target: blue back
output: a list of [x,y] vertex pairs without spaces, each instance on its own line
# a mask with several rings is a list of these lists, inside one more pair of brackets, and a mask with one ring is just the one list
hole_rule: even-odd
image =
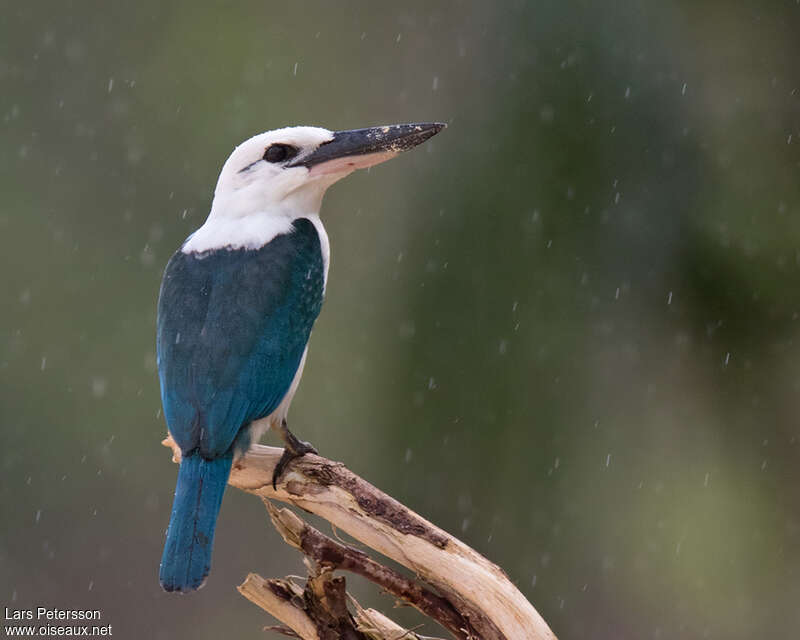
[[205,458],[219,457],[228,451],[242,428],[274,411],[286,394],[296,372],[323,299],[324,269],[319,237],[313,223],[306,219],[297,219],[290,233],[280,235],[260,249],[221,249],[198,254],[177,252],[168,263],[162,284],[158,307],[157,348],[162,400],[166,419],[171,433],[185,455],[197,451]]

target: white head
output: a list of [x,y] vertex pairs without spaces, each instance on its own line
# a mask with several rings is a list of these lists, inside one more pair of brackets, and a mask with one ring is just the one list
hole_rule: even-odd
[[234,218],[240,218],[256,212],[270,210],[277,214],[282,209],[303,210],[307,213],[317,212],[325,191],[339,176],[334,179],[312,178],[309,170],[303,167],[288,168],[286,164],[298,155],[313,152],[322,144],[333,140],[333,132],[318,127],[290,127],[258,134],[245,141],[235,148],[223,166],[216,186],[211,215]]
[[334,183],[357,169],[369,167],[389,159],[398,153],[423,142],[443,128],[442,123],[385,126],[334,132],[318,127],[290,127],[258,134],[236,147],[223,166],[216,187],[212,207],[207,222],[184,244],[183,251],[201,251],[228,246],[262,246],[278,233],[285,231],[297,217],[317,217],[324,192]]

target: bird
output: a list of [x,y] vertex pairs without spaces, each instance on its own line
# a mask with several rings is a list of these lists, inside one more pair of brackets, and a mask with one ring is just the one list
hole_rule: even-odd
[[287,413],[303,372],[310,334],[323,302],[328,275],[330,243],[319,214],[324,193],[331,185],[354,171],[381,163],[429,139],[447,125],[435,122],[391,125],[339,131],[307,126],[287,127],[254,135],[235,148],[221,168],[207,220],[174,253],[165,267],[158,299],[156,342],[161,399],[168,430],[181,452],[176,488],[158,577],[164,591],[187,593],[203,587],[210,570],[215,528],[232,464],[269,428],[277,432],[286,445],[273,476],[274,486],[293,459],[317,450],[288,430]]

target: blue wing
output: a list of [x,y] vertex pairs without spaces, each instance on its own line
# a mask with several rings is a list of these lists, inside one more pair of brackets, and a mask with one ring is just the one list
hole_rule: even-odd
[[296,372],[323,299],[324,269],[319,237],[313,224],[305,218],[294,221],[292,232],[278,236],[259,250],[226,249],[198,254],[177,252],[167,265],[159,298],[157,332],[157,348],[163,407],[170,431],[185,455],[196,450],[205,458],[216,458],[228,451],[242,428],[274,411],[287,392]]

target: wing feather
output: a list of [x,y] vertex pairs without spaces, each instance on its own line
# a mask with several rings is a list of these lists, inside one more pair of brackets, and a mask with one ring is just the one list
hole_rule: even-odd
[[278,236],[262,248],[254,250],[236,249],[197,254],[177,252],[167,264],[159,300],[157,331],[158,362],[163,404],[169,430],[185,453],[198,448],[204,457],[215,457],[227,452],[242,427],[273,412],[286,394],[297,370],[313,324],[321,308],[324,285],[323,264],[318,234],[309,219],[295,220],[292,231]]

